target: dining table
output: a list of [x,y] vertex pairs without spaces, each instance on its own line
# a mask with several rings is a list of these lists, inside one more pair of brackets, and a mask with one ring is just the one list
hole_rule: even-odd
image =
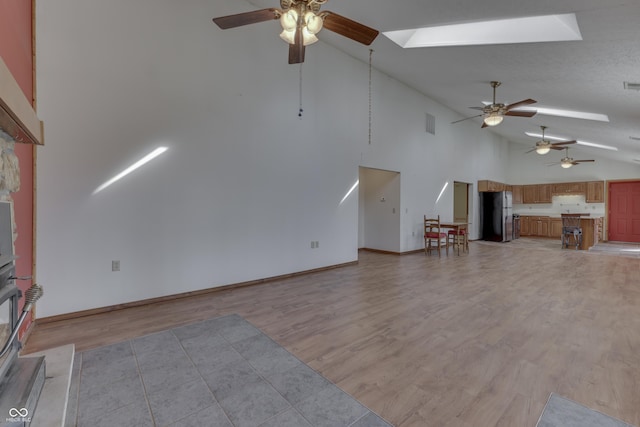
[[[461,235],[464,237],[463,244],[463,251],[469,252],[468,239],[468,222],[455,221],[447,222],[446,221],[440,223],[441,228],[445,228],[447,229],[454,230],[456,235]],[[458,242],[458,256],[460,253],[460,245]],[[461,231],[464,230],[464,233]]]

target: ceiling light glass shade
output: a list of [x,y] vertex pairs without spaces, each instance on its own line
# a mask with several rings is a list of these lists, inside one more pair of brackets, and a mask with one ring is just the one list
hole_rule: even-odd
[[572,163],[569,161],[562,161],[561,163],[561,167],[564,168],[568,168],[572,167]]
[[281,15],[280,22],[283,30],[288,31],[295,31],[296,27],[297,27],[298,15],[297,11],[293,9],[290,9]]
[[536,147],[536,152],[541,155],[547,154],[550,150],[550,147],[546,146]]
[[295,36],[295,29],[290,31],[288,30],[283,30],[280,34],[280,38],[289,44],[295,44],[294,38]]
[[310,34],[316,35],[322,28],[323,24],[323,20],[312,11],[308,11],[304,16],[304,20],[306,24],[306,28]]
[[503,120],[503,116],[495,112],[491,112],[488,116],[484,118],[484,123],[488,126],[496,126],[500,124]]
[[[289,44],[295,44],[295,29],[290,31],[284,29],[280,34],[280,38]],[[314,35],[308,32],[305,26],[302,31],[303,37],[303,45],[306,46],[314,43],[318,41],[318,38]]]

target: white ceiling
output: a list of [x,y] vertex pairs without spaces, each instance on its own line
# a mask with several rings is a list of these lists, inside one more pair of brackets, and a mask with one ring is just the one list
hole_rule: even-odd
[[[640,83],[640,1],[636,0],[397,0],[329,0],[323,8],[383,31],[486,20],[565,13],[575,13],[583,37],[582,41],[476,46],[403,49],[381,33],[372,45],[374,67],[405,83],[459,113],[461,118],[478,114],[468,107],[481,106],[482,101],[491,101],[492,91],[489,82],[495,80],[503,83],[497,90],[496,101],[507,104],[529,98],[537,100],[537,105],[609,115],[610,123],[549,116],[538,114],[532,118],[507,117],[501,125],[490,129],[480,129],[481,118],[459,123],[451,126],[477,126],[479,132],[493,131],[521,145],[523,154],[538,141],[523,132],[540,132],[540,125],[548,126],[547,134],[615,146],[620,150],[615,152],[573,145],[569,156],[576,158],[588,158],[591,153],[629,162],[640,158],[640,142],[629,138],[640,137],[640,91],[624,90],[623,81]],[[363,61],[368,63],[369,47],[324,30],[319,35],[320,39]],[[250,0],[258,8],[279,7],[279,0]],[[549,157],[561,157],[555,151]],[[286,62],[286,51],[281,58]]]

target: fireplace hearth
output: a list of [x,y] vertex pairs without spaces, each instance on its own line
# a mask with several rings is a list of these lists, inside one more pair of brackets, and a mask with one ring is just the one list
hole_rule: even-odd
[[45,366],[44,357],[18,357],[22,345],[18,337],[18,331],[26,316],[35,302],[42,294],[42,290],[38,285],[34,285],[25,292],[25,300],[24,307],[19,314],[19,301],[22,297],[22,293],[16,284],[16,280],[20,280],[15,273],[15,257],[13,251],[13,230],[11,213],[12,211],[10,202],[0,202],[0,427],[16,427],[29,426],[32,417],[36,410],[37,402],[45,380]]

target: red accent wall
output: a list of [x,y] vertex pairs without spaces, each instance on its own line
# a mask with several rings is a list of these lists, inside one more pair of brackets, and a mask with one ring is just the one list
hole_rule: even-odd
[[[32,0],[0,0],[0,55],[6,64],[28,99],[33,101],[32,7]],[[16,263],[17,276],[33,276],[33,225],[34,221],[33,208],[33,159],[34,147],[26,144],[16,144],[15,151],[19,159],[21,184],[19,192],[12,194],[18,237],[15,243],[15,253],[20,257]],[[31,286],[31,281],[19,281],[18,285],[23,291]],[[29,325],[32,319],[28,318],[23,328],[23,332]],[[23,299],[20,303],[22,308]]]

